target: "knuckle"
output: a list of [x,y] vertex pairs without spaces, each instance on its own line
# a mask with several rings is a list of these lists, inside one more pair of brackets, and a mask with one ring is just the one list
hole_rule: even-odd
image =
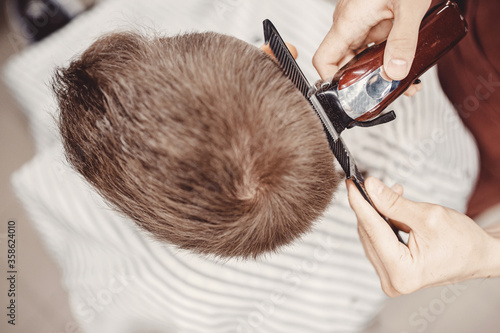
[[364,237],[364,233],[365,233],[363,229],[359,224],[359,221],[358,223],[357,230],[360,237]]
[[384,279],[385,280],[381,280],[381,287],[384,293],[389,297],[393,298],[401,295],[398,291],[394,289],[394,288],[390,282]]
[[319,51],[317,51],[313,56],[312,61],[313,65],[317,70],[320,65],[321,61],[321,54],[320,56]]
[[444,220],[446,220],[448,213],[447,209],[441,206],[437,205],[429,205],[427,209],[427,217],[425,221],[427,227],[432,228],[436,228],[440,226]]
[[388,297],[393,298],[400,296],[402,294],[400,294],[396,291],[394,289],[390,288],[391,289],[386,290],[388,289],[383,289],[384,292]]
[[386,49],[389,55],[393,57],[402,58],[400,57],[407,58],[413,58],[416,48],[417,43],[417,39],[409,37],[399,37],[390,37],[387,42],[387,47]]
[[414,280],[407,276],[405,276],[401,274],[395,276],[391,276],[391,282],[393,287],[395,291],[402,295],[409,294],[415,291],[416,290]]
[[388,270],[388,275],[390,279],[391,284],[394,290],[401,295],[409,294],[414,292],[420,288],[421,282],[421,272],[412,268],[407,266],[401,265],[401,262],[392,262],[387,266]]
[[367,218],[363,221],[361,221],[362,225],[362,229],[359,229],[361,227],[358,227],[358,232],[362,235],[363,239],[368,242],[372,244],[376,243],[378,240],[376,236],[376,226],[379,225],[375,220],[374,222],[371,218]]
[[391,191],[391,192],[388,193],[386,198],[385,199],[385,200],[387,207],[388,210],[391,211],[395,210],[399,205],[401,201],[401,196],[396,193]]
[[382,283],[382,287],[381,285],[383,291],[387,296],[392,298],[398,296],[394,290],[394,289],[389,286],[386,284]]
[[392,43],[392,47],[394,48],[406,50],[411,50],[414,48],[413,45],[416,40],[416,39],[406,36],[396,36],[389,39],[388,38],[388,42]]

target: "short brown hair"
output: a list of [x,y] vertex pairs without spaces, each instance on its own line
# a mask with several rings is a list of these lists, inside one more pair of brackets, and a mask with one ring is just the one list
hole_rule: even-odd
[[321,123],[307,101],[285,76],[273,59],[257,48],[235,38],[215,33],[194,33],[168,37],[147,37],[131,32],[121,32],[101,37],[66,68],[56,70],[53,87],[59,103],[60,113],[59,125],[67,159],[107,201],[157,238],[200,253],[226,257],[255,257],[264,252],[275,250],[306,232],[327,207],[339,180]]

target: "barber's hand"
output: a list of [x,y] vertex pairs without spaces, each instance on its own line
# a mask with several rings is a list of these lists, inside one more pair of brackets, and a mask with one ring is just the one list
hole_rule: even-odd
[[471,219],[457,211],[433,204],[413,202],[402,197],[402,187],[398,185],[391,189],[375,178],[370,177],[366,180],[365,185],[369,195],[380,213],[391,219],[399,229],[409,233],[408,245],[400,244],[389,226],[371,206],[366,202],[352,182],[348,180],[349,201],[358,218],[358,230],[365,252],[379,275],[384,292],[391,297],[407,294],[426,287],[448,284],[474,278],[487,277],[498,273],[498,258],[500,251],[498,240],[490,236]]
[[[332,27],[317,51],[313,59],[313,63],[321,77],[325,79],[331,77],[358,52],[366,48],[367,44],[374,42],[379,43],[387,39],[387,43],[384,55],[384,70],[389,79],[400,80],[408,75],[415,54],[420,24],[431,3],[431,0],[339,0],[334,13]],[[412,94],[421,89],[420,85],[415,85],[407,91]]]

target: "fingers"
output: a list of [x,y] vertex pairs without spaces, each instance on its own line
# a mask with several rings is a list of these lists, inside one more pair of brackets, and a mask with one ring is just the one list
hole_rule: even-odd
[[[393,286],[391,278],[391,273],[388,268],[391,268],[400,258],[406,254],[401,252],[398,241],[390,227],[361,195],[351,180],[347,182],[349,197],[349,201],[358,218],[358,231],[363,247],[368,258],[374,267],[380,279],[382,288],[387,295],[391,297],[399,296],[400,294]],[[402,189],[397,187],[398,191]]]
[[367,235],[367,241],[373,244],[373,246],[382,260],[385,260],[386,255],[389,254],[389,256],[398,255],[398,241],[391,228],[383,218],[379,214],[361,195],[351,180],[347,184],[349,202],[358,219],[359,226],[365,230]]
[[405,92],[404,95],[409,97],[413,97],[416,93],[422,90],[422,83],[418,83],[420,84],[414,84],[409,87]]
[[[407,76],[412,64],[418,40],[418,34],[421,21],[430,5],[431,0],[402,0],[383,3],[366,3],[351,1],[339,2],[334,15],[334,23],[313,58],[313,65],[323,79],[333,76],[338,70],[342,61],[348,53],[366,47],[363,41],[380,42],[388,36],[386,48],[384,54],[384,70],[392,80],[401,80]],[[361,12],[366,10],[370,15]],[[394,17],[394,22],[390,21]]]
[[404,192],[404,190],[403,186],[399,184],[396,184],[391,187],[391,189],[399,195],[402,196]]
[[379,23],[372,28],[369,32],[364,42],[363,43],[363,47],[366,47],[368,44],[373,43],[378,44],[386,40],[392,28],[393,24],[392,20],[388,19],[389,20],[384,20]]
[[360,226],[358,226],[358,231],[363,248],[367,257],[375,269],[376,272],[379,277],[381,283],[381,287],[388,296],[395,297],[401,295],[393,288],[389,274],[384,264],[381,260],[370,241],[368,236],[365,230]]
[[368,177],[365,182],[366,189],[375,206],[380,213],[394,221],[402,222],[409,226],[412,230],[419,227],[426,218],[425,212],[422,208],[424,204],[411,201],[401,196],[397,193],[386,186],[379,180],[373,177]]
[[419,28],[422,20],[430,4],[429,0],[403,0],[394,3],[394,23],[391,31],[389,34],[386,47],[384,54],[384,70],[391,79],[396,80],[402,80],[408,75],[414,57],[418,39]]
[[334,28],[332,27],[320,45],[320,46],[313,57],[313,64],[316,69],[323,80],[333,76],[338,70],[342,61],[349,52],[353,53],[346,42],[337,38],[338,34],[334,33]]
[[[397,229],[405,232],[408,233],[412,230],[405,224],[397,221],[391,220],[391,222]],[[396,184],[392,186],[391,189],[399,195],[402,196],[404,192],[404,190],[403,186],[399,184]]]
[[286,45],[292,55],[294,59],[297,59],[298,55],[298,52],[296,48],[293,44],[286,42],[285,43]]
[[[286,45],[292,55],[294,59],[297,59],[298,53],[296,48],[293,44],[285,42]],[[273,57],[275,57],[269,45],[268,44],[264,44],[259,47],[259,48],[266,53],[272,56]]]

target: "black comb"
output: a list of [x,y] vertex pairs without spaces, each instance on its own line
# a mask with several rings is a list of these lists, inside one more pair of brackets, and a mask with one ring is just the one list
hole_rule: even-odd
[[269,45],[283,72],[294,84],[307,99],[311,86],[303,73],[296,63],[285,43],[270,20],[267,19],[263,21],[265,43]]
[[[312,92],[312,88],[305,76],[301,70],[275,27],[267,18],[263,23],[265,43],[269,45],[284,74],[291,80],[296,87],[310,103],[322,122],[329,144],[331,150],[344,171],[347,179],[351,179],[364,198],[374,207],[374,206],[367,193],[364,186],[364,178],[358,169],[355,162],[342,139],[334,127],[320,102]],[[389,224],[398,238],[400,242],[404,243],[398,231],[386,217],[382,216]]]
[[[270,20],[263,21],[264,29],[264,33],[265,41],[270,47],[284,73],[294,84],[311,104],[320,118],[325,130],[330,147],[340,165],[343,169],[347,178],[356,177],[359,173],[356,166],[349,153],[342,139],[337,132],[329,118],[326,114],[321,104],[313,94],[310,95],[311,87],[303,73],[298,66],[295,60],[288,49],[285,43]],[[363,178],[358,180],[363,184]]]

